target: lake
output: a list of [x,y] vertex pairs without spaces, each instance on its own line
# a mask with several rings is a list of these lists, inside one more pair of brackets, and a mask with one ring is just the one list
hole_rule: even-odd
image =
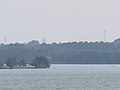
[[57,65],[52,65],[50,69],[11,69],[13,70],[5,69],[1,69],[0,72],[0,90],[120,90],[120,65],[69,65],[63,64],[59,65],[55,64]]

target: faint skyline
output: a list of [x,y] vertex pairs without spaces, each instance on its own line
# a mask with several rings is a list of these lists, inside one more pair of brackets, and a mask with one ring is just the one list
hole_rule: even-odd
[[46,37],[48,43],[49,42],[57,42],[78,41],[103,41],[104,39],[104,30],[106,30],[107,31],[106,36],[106,41],[112,41],[115,39],[120,37],[120,4],[120,0],[0,0],[0,43],[5,41],[4,40],[5,35],[7,38],[7,43],[14,42],[27,42],[34,39],[42,42],[42,37]]

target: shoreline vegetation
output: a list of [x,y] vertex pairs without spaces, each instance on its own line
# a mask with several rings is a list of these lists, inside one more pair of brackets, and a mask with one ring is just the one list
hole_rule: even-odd
[[[24,67],[18,66],[14,66],[12,69],[36,69],[33,67]],[[0,66],[0,69],[11,69],[10,67],[6,66]]]
[[46,57],[42,56],[38,57],[39,56],[35,57],[31,64],[26,64],[24,60],[21,60],[18,64],[17,61],[15,58],[8,58],[5,64],[0,64],[0,69],[38,69],[42,68],[43,69],[50,68],[51,64],[50,66],[50,63]]
[[[120,64],[76,64],[70,63],[72,64],[68,63],[70,64],[66,63],[61,63],[57,64],[59,63],[54,63],[54,65],[75,65],[88,66],[97,66],[95,65],[100,66],[120,66]],[[50,67],[48,68],[36,68],[33,66],[14,66],[12,69],[50,69]],[[0,66],[0,69],[11,69],[10,67],[6,66]]]

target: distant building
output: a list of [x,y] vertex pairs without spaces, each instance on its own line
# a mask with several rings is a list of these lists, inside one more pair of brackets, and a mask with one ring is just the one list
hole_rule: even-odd
[[3,66],[7,66],[5,63]]

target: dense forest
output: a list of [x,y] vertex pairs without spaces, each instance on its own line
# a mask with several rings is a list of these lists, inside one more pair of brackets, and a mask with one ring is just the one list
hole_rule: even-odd
[[35,40],[31,41],[28,43],[21,44],[19,43],[13,43],[5,45],[6,44],[1,44],[0,47],[0,63],[5,63],[8,58],[16,58],[17,61],[24,60],[29,64],[30,63],[31,63],[34,58],[35,57],[39,56],[43,56],[47,57],[50,62],[53,63],[68,63],[77,64],[75,63],[82,64],[119,64],[120,62],[120,39],[117,39],[113,42],[102,42],[104,41],[98,42],[76,42],[58,43],[47,44],[45,43],[40,43],[40,42]]

